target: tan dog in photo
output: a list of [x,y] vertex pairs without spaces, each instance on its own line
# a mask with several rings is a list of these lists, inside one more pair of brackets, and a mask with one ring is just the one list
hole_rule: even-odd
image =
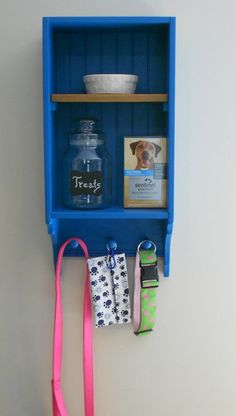
[[151,169],[155,160],[154,160],[157,156],[160,151],[161,151],[161,147],[158,145],[154,143],[147,141],[141,140],[130,144],[130,147],[132,151],[132,154],[136,156],[137,160],[137,164],[136,165],[135,170],[147,169]]

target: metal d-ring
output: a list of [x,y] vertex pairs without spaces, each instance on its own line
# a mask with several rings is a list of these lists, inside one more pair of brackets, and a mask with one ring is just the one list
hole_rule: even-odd
[[143,240],[138,246],[137,250],[140,251],[140,248],[144,245],[146,246],[144,247],[142,248],[146,250],[153,248],[155,253],[156,251],[156,245],[153,241],[149,240]]

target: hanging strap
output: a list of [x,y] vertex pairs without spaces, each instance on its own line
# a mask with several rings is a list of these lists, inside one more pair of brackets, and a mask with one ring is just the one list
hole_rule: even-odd
[[53,416],[66,416],[68,415],[63,397],[61,382],[62,347],[63,331],[63,318],[62,301],[60,277],[61,277],[61,267],[64,251],[67,245],[74,241],[76,241],[81,247],[84,253],[86,260],[86,273],[84,291],[84,300],[83,335],[83,356],[84,390],[85,416],[94,416],[94,402],[93,379],[93,353],[92,330],[92,315],[90,293],[89,278],[87,262],[88,258],[88,252],[86,244],[77,237],[73,237],[63,243],[59,251],[56,267],[55,288],[56,293],[55,306],[54,331],[53,350],[53,367],[52,384],[53,406]]
[[133,313],[134,331],[135,335],[139,335],[149,333],[154,329],[156,318],[156,290],[159,285],[157,267],[157,259],[155,250],[151,249],[147,250],[138,249],[136,254],[135,271],[134,303],[133,304]]

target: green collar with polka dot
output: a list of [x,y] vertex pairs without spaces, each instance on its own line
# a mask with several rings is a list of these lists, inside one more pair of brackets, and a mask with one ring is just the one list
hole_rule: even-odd
[[135,331],[135,335],[143,335],[152,331],[154,328],[156,320],[156,290],[159,285],[159,280],[157,266],[157,258],[154,248],[148,249],[140,249],[139,252],[140,281],[140,299],[139,324]]

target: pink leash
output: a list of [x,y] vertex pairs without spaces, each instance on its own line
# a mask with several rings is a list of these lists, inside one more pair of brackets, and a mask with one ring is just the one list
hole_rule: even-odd
[[84,376],[84,392],[85,416],[94,416],[94,401],[93,378],[93,355],[92,312],[90,295],[89,276],[87,263],[88,257],[88,250],[86,245],[83,241],[76,237],[73,237],[64,242],[60,248],[58,255],[56,268],[55,287],[56,294],[55,305],[54,331],[53,350],[53,373],[52,384],[53,406],[53,416],[66,416],[68,415],[63,397],[61,382],[62,347],[63,331],[63,315],[62,304],[61,285],[60,281],[61,275],[61,267],[64,251],[67,245],[73,241],[76,241],[81,247],[84,253],[86,260],[86,274],[84,290],[84,306],[83,329],[83,360],[84,366],[83,370]]

